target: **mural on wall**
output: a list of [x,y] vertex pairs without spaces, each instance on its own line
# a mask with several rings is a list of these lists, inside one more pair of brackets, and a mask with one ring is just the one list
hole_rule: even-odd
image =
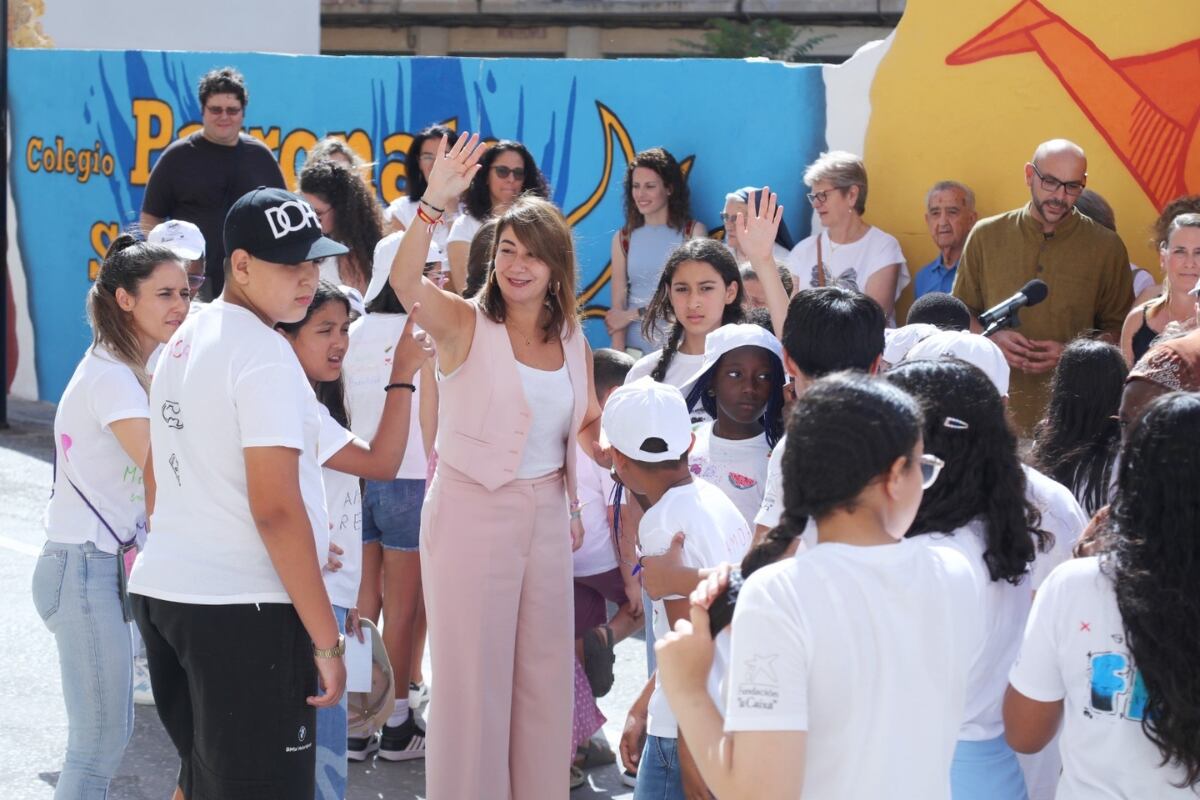
[[272,148],[290,180],[320,136],[341,135],[372,165],[371,180],[385,202],[404,192],[403,154],[414,132],[435,121],[527,144],[549,179],[553,197],[573,223],[581,266],[579,290],[593,344],[608,342],[599,318],[608,303],[610,238],[622,221],[621,180],[632,152],[663,145],[688,164],[694,215],[718,235],[724,193],[743,185],[768,183],[780,192],[791,232],[803,237],[813,223],[799,176],[820,150],[838,148],[863,153],[871,177],[867,220],[899,238],[912,274],[937,254],[923,221],[925,191],[938,180],[957,179],[974,188],[981,217],[1007,211],[1029,200],[1022,169],[1038,142],[1061,136],[1079,142],[1089,157],[1089,184],[1114,206],[1119,231],[1135,263],[1158,271],[1148,231],[1161,206],[1181,193],[1200,193],[1200,22],[1192,0],[1142,0],[1134,14],[1125,0],[982,0],[952,6],[930,0],[910,0],[897,30],[839,67],[694,60],[597,61],[299,56],[160,52],[12,51],[10,265],[13,273],[12,390],[22,396],[56,400],[88,340],[82,298],[109,240],[136,221],[148,173],[169,142],[198,128],[197,78],[208,69],[232,63],[246,74],[250,91],[246,130]]
[[[669,148],[688,170],[694,216],[716,229],[725,194],[746,184],[788,185],[783,194],[792,230],[808,231],[807,207],[802,215],[802,187],[792,179],[824,148],[824,88],[820,68],[767,63],[699,61],[575,61],[296,56],[154,52],[17,51],[13,53],[12,131],[13,189],[19,223],[16,238],[26,280],[33,342],[21,342],[18,360],[34,363],[37,396],[56,400],[90,337],[83,315],[83,296],[111,240],[136,223],[149,173],[165,146],[199,128],[198,77],[213,67],[234,64],[246,75],[249,92],[245,130],[273,149],[291,186],[309,150],[322,135],[340,135],[373,166],[370,178],[384,203],[404,194],[404,154],[415,132],[438,121],[494,139],[511,138],[525,142],[545,173],[554,199],[574,227],[580,263],[580,293],[588,336],[596,345],[608,342],[601,318],[609,303],[608,265],[612,234],[622,223],[622,184],[627,163],[636,151],[657,145]],[[767,127],[755,134],[744,122],[763,109],[795,108],[802,120],[789,124],[786,144],[775,145]]]

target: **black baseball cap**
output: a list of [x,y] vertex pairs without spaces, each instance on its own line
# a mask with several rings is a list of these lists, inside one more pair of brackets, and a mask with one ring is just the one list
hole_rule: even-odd
[[278,188],[259,187],[246,193],[233,204],[225,219],[223,235],[226,255],[237,249],[244,249],[256,258],[280,264],[297,264],[301,262],[346,254],[348,247],[322,235],[318,215],[301,196]]

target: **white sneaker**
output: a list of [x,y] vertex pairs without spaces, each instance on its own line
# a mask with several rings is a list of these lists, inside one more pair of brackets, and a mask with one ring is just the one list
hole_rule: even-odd
[[133,667],[133,700],[134,704],[153,706],[155,703],[147,663],[145,657],[135,657]]
[[423,682],[419,684],[409,682],[409,707],[417,711],[429,703],[430,696],[429,685]]

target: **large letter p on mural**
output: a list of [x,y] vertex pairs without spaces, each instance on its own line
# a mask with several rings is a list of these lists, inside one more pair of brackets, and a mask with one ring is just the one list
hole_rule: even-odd
[[147,185],[150,174],[150,154],[164,148],[172,141],[174,127],[173,110],[169,104],[163,101],[154,99],[135,99],[131,106],[136,123],[135,146],[135,162],[130,177],[131,184],[137,186]]

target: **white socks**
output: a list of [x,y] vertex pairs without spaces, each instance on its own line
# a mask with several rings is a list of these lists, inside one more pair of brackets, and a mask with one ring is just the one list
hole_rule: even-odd
[[387,726],[394,727],[401,725],[408,719],[409,713],[409,702],[407,696],[402,699],[395,699],[394,709],[387,721]]

